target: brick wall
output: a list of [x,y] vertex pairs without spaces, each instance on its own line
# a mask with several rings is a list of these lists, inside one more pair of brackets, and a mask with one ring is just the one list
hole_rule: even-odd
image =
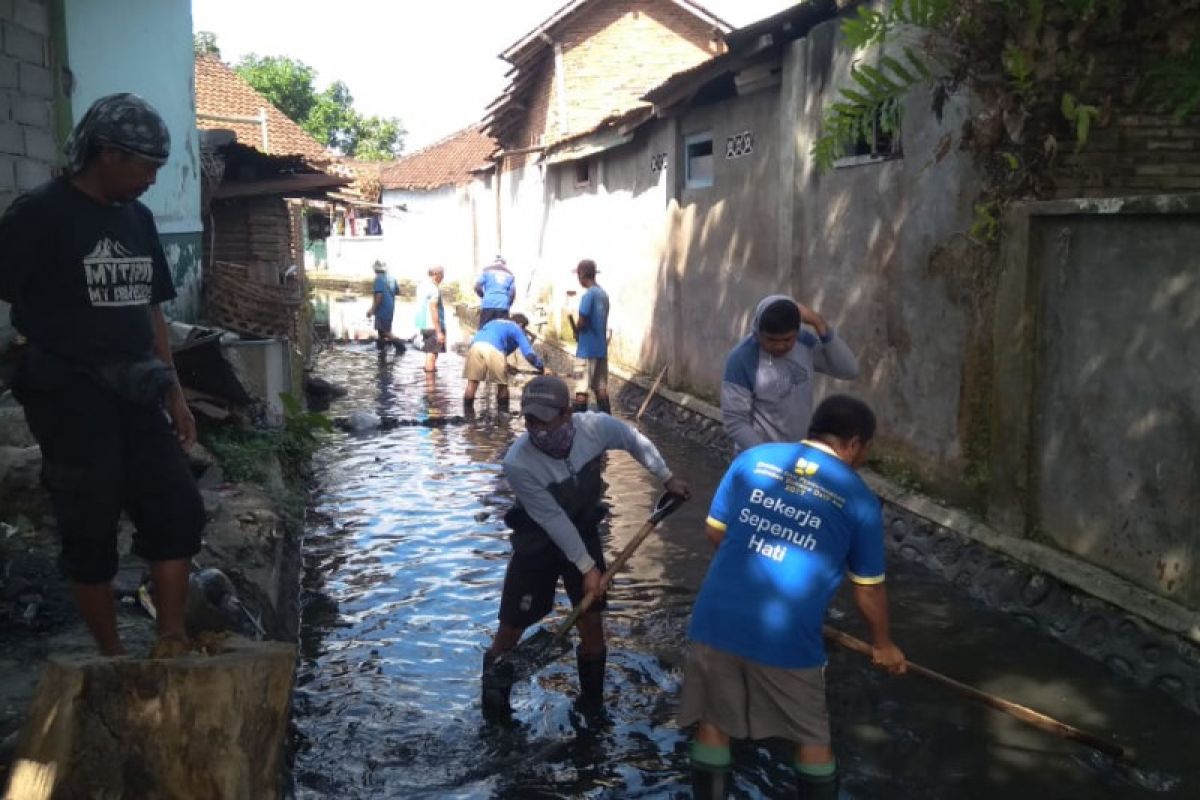
[[50,56],[50,18],[48,2],[36,0],[0,0],[0,209],[7,207],[18,193],[32,189],[50,178],[52,166],[58,161],[59,150],[52,127],[53,85]]
[[1189,191],[1200,191],[1200,115],[1177,122],[1172,116],[1141,113],[1130,111],[1114,113],[1107,127],[1092,130],[1085,147],[1077,154],[1071,151],[1071,142],[1062,144],[1069,151],[1060,161],[1061,167],[1057,175],[1057,195],[1061,197],[1121,195]]
[[[53,130],[51,54],[49,0],[0,0],[0,212],[7,208],[19,193],[32,189],[50,178],[51,168],[58,160],[58,148]],[[15,336],[7,303],[0,302],[0,353],[5,351]]]
[[[546,45],[537,63],[521,67],[538,71],[525,100],[524,118],[503,144],[508,150],[543,143],[550,143],[571,135],[588,131],[606,117],[634,108],[643,94],[669,77],[723,51],[723,43],[713,39],[714,30],[669,0],[612,0],[589,4],[549,34],[561,44],[566,101],[565,120],[560,118],[553,47]],[[506,161],[506,168],[520,166],[525,159]]]

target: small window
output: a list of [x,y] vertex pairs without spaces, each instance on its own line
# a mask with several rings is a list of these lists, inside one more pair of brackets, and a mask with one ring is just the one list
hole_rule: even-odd
[[711,131],[686,137],[685,142],[685,184],[687,188],[700,188],[713,186],[714,172],[713,141]]
[[884,109],[880,108],[871,124],[870,135],[861,135],[844,157],[835,162],[835,166],[849,166],[902,157],[902,152],[899,131],[885,130],[880,121]]
[[586,186],[591,184],[592,180],[592,164],[590,159],[584,159],[575,162],[575,186]]

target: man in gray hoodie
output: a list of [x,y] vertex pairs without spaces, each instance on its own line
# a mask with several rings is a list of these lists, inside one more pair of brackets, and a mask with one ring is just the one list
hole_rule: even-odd
[[[841,379],[852,379],[858,376],[858,362],[848,346],[819,314],[783,295],[773,295],[763,299],[757,306],[751,333],[731,351],[726,361],[721,391],[721,406],[724,429],[739,452],[766,442],[797,442],[805,438],[813,410],[813,372],[819,372]],[[816,333],[801,329],[802,322],[810,325]]]

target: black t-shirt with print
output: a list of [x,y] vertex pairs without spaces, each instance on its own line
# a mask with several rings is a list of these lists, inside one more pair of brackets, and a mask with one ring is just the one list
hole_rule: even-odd
[[91,364],[110,364],[147,358],[153,355],[153,331],[149,307],[176,297],[151,211],[139,202],[106,207],[73,187],[67,179],[59,177],[16,199],[0,219],[0,298],[13,303],[13,324],[31,343],[66,359]]

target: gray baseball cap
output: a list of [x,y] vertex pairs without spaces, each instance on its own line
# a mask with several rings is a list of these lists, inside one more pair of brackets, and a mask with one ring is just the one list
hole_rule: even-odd
[[545,375],[535,377],[524,387],[521,400],[521,410],[523,415],[531,415],[542,421],[547,422],[559,416],[570,407],[571,401],[569,390],[565,382],[561,378]]

